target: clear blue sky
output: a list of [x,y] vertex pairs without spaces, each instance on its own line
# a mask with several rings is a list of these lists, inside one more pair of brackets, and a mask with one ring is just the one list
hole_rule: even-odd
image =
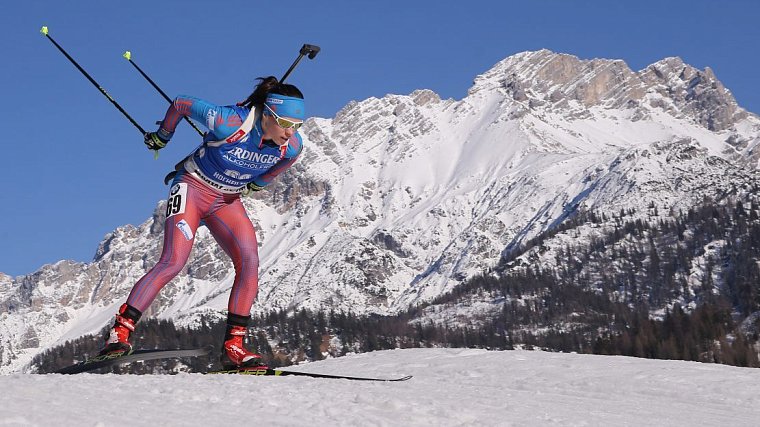
[[144,222],[167,193],[161,179],[173,165],[199,142],[196,133],[184,124],[157,161],[143,146],[139,132],[38,32],[42,26],[145,128],[163,117],[167,104],[120,55],[130,49],[134,59],[169,95],[190,94],[223,104],[237,102],[249,94],[256,76],[281,75],[294,60],[302,43],[320,44],[322,51],[314,61],[304,60],[288,81],[298,85],[306,95],[310,116],[331,117],[350,101],[429,88],[446,98],[462,99],[475,77],[505,57],[524,51],[545,48],[586,58],[622,58],[636,71],[664,57],[679,56],[697,68],[711,67],[745,109],[760,112],[760,93],[755,86],[760,54],[760,1],[578,1],[556,0],[510,1],[283,1],[77,1],[29,0],[4,4],[0,21],[0,124],[3,130],[0,205],[0,271],[14,276],[33,272],[44,264],[66,259],[90,262],[102,237],[118,226]]

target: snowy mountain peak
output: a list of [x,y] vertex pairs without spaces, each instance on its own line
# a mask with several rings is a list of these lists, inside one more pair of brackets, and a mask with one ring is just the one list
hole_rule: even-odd
[[677,117],[688,117],[712,131],[727,130],[749,114],[738,106],[732,95],[715,76],[710,68],[701,71],[685,63],[678,57],[667,58],[650,65],[640,72],[633,72],[623,60],[599,59],[583,60],[571,55],[544,50],[520,53],[507,58],[476,78],[473,86],[468,93],[473,95],[481,91],[498,91],[518,102],[526,103],[531,109],[565,113],[570,110],[577,116],[583,116],[589,108],[595,107],[636,109],[641,115],[651,108],[662,109]]
[[[695,118],[703,126],[714,131],[720,131],[729,129],[740,120],[747,117],[748,113],[739,107],[731,92],[723,86],[709,67],[702,71],[685,63],[679,57],[670,57],[650,65],[639,73],[640,78],[649,88],[649,93],[655,93],[661,96],[660,100],[653,100],[653,104],[664,109],[685,114]],[[661,100],[672,102],[671,107]]]
[[619,95],[619,90],[630,90],[633,85],[629,82],[637,76],[623,61],[602,59],[582,60],[575,56],[556,53],[545,49],[539,51],[516,54],[498,63],[491,69],[477,78],[470,94],[483,89],[503,89],[518,101],[534,101],[533,107],[546,103],[556,104],[564,100],[577,100],[587,107],[598,105]]

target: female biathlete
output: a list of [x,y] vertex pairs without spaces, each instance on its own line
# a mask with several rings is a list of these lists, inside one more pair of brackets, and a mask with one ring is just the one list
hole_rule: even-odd
[[261,356],[247,350],[243,344],[250,316],[250,311],[258,290],[258,247],[254,228],[241,202],[241,194],[244,190],[259,191],[295,162],[302,150],[302,140],[297,132],[305,117],[303,94],[295,86],[278,82],[275,77],[261,78],[253,93],[242,103],[231,106],[219,106],[197,98],[186,96],[178,96],[169,108],[157,131],[146,133],[144,142],[151,151],[163,149],[171,138],[180,119],[186,115],[209,128],[202,145],[186,158],[173,179],[167,203],[163,251],[157,264],[135,284],[125,303],[121,306],[100,355],[129,354],[132,350],[129,339],[142,313],[148,308],[159,292],[183,268],[189,256],[197,230],[202,220],[222,249],[233,259],[235,277],[228,303],[227,326],[220,359],[224,369],[262,365]]

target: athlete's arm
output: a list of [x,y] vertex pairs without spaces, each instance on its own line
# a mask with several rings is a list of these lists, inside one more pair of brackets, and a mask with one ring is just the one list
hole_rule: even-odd
[[220,106],[209,102],[202,99],[183,95],[179,95],[172,103],[169,107],[158,131],[159,135],[164,139],[169,140],[173,134],[181,118],[186,116],[200,123],[204,124],[217,139],[223,139],[235,132],[242,124],[242,119],[233,108],[226,106]]
[[293,137],[290,138],[286,152],[282,159],[274,165],[265,173],[253,179],[253,183],[259,187],[263,187],[272,182],[272,180],[289,168],[294,164],[302,151],[303,145],[300,135],[296,133]]

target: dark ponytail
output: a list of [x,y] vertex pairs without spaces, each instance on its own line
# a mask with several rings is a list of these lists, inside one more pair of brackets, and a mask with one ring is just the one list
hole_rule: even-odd
[[261,77],[257,78],[259,82],[252,93],[248,97],[246,100],[239,104],[251,109],[255,107],[261,108],[264,104],[267,96],[269,93],[273,93],[282,95],[295,97],[303,99],[304,97],[300,90],[294,85],[284,83],[280,83],[276,77],[272,76],[269,76],[265,78]]

